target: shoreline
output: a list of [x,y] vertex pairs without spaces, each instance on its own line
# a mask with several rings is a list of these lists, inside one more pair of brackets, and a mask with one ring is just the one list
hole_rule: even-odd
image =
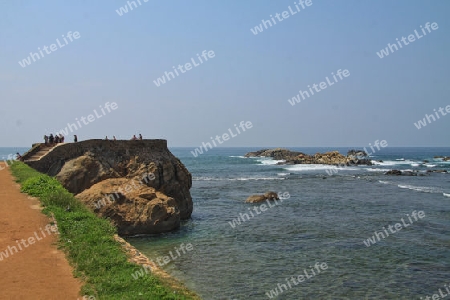
[[[57,243],[63,250],[66,258],[74,269],[74,274],[85,281],[80,293],[90,297],[112,299],[148,299],[157,296],[166,299],[174,299],[196,300],[201,298],[185,287],[183,283],[174,278],[151,262],[151,260],[117,234],[117,230],[109,221],[97,216],[63,187],[56,179],[41,173],[22,163],[17,162],[12,165],[10,169],[20,186],[22,192],[33,198],[43,207],[42,214],[49,216],[53,215],[58,224],[60,234]],[[144,267],[151,268],[151,273],[136,280],[131,276],[136,272],[140,272]],[[121,282],[121,285],[111,285],[111,282]],[[115,270],[109,273],[108,270]]]

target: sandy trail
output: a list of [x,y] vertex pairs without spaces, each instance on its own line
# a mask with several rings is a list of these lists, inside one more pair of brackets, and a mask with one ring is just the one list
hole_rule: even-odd
[[[0,299],[31,299],[35,300],[48,299],[82,299],[79,293],[82,283],[72,275],[72,269],[65,257],[64,253],[56,248],[57,235],[51,231],[51,227],[46,227],[51,221],[40,210],[39,201],[21,193],[19,185],[15,182],[9,170],[4,163],[0,163],[0,202]],[[26,242],[21,242],[22,238]]]

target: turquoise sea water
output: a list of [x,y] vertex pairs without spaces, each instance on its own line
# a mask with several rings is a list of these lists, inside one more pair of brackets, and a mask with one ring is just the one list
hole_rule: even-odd
[[[373,154],[372,160],[379,161],[376,166],[344,167],[333,171],[331,176],[326,172],[327,166],[304,165],[282,166],[269,159],[258,158],[244,159],[243,154],[258,148],[215,148],[195,158],[190,152],[193,148],[171,148],[172,153],[181,159],[193,176],[192,194],[194,203],[194,211],[191,219],[185,222],[177,232],[159,235],[127,238],[131,243],[155,261],[158,257],[169,256],[171,251],[175,258],[162,268],[185,283],[205,299],[270,299],[266,293],[277,288],[279,295],[276,299],[416,299],[436,293],[450,283],[450,174],[433,173],[428,176],[407,177],[387,176],[382,173],[388,169],[418,170],[425,175],[427,170],[442,169],[450,170],[450,163],[432,158],[436,155],[450,156],[450,148],[388,148]],[[260,205],[243,203],[249,195],[268,191],[289,192],[290,198],[258,214],[253,210],[253,218],[248,210]],[[368,248],[363,242],[388,226],[401,222],[402,217],[408,226],[379,240]],[[286,279],[307,273],[311,276],[310,268],[317,262],[327,264],[328,269],[289,288]],[[7,159],[8,154],[23,153],[27,148],[0,148],[0,157]],[[290,148],[310,154],[332,150],[336,148]],[[426,217],[410,223],[407,215],[412,216],[412,211],[423,211]],[[192,243],[193,250],[177,255],[175,250],[182,244]],[[229,223],[246,213],[250,218],[233,227]],[[337,148],[344,155],[350,148]],[[281,294],[278,285],[284,289]]]
[[[450,163],[432,159],[436,155],[450,155],[450,148],[385,148],[373,155],[372,160],[384,160],[374,166],[344,167],[328,176],[326,167],[306,165],[281,166],[268,159],[242,158],[244,154],[257,148],[216,148],[194,158],[190,152],[191,148],[172,148],[172,153],[181,159],[193,176],[192,194],[194,203],[192,219],[185,222],[179,231],[163,235],[127,238],[132,244],[153,259],[175,253],[182,243],[192,243],[194,250],[178,255],[162,268],[185,283],[205,299],[269,299],[268,292],[277,288],[279,294],[275,299],[418,299],[434,293],[450,283],[450,174],[432,174],[428,176],[407,177],[387,176],[382,173],[388,169],[418,170],[424,174],[427,170],[440,169],[450,170]],[[251,217],[233,228],[229,223],[257,205],[243,203],[249,195],[268,191],[289,192],[291,197],[279,204]],[[367,247],[363,242],[388,226],[400,223],[403,218],[407,226]],[[286,280],[309,272],[316,262],[327,264],[328,268],[315,276],[289,287]],[[291,148],[310,154],[332,150],[332,148]],[[425,217],[411,223],[408,218],[415,211],[424,211]],[[344,155],[349,148],[336,148]],[[284,292],[278,289],[278,283]]]

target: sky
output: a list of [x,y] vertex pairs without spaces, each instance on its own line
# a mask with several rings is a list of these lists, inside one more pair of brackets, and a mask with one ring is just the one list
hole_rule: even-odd
[[[39,0],[0,1],[0,127],[0,147],[27,147],[42,141],[44,136],[67,128],[67,142],[77,133],[79,140],[108,138],[127,139],[140,132],[145,139],[166,139],[170,147],[197,147],[217,136],[231,132],[235,134],[221,143],[221,147],[345,147],[350,146],[365,147],[377,140],[386,140],[389,146],[450,146],[450,116],[445,116],[450,94],[450,1],[388,0],[372,1],[350,0],[314,0],[301,6],[298,0],[276,0],[221,1],[201,0],[183,1],[135,0],[136,7],[122,0],[73,1]],[[154,82],[178,65],[182,67],[191,62],[191,68],[158,85]],[[289,99],[325,81],[323,88],[291,106]],[[402,43],[382,58],[376,53],[404,37],[407,44]],[[419,130],[414,124],[443,107],[435,121],[429,116]],[[251,122],[252,127],[238,133],[233,124],[239,125],[241,121]],[[255,28],[263,19],[267,28],[254,35]],[[48,49],[40,59],[35,58],[45,45]],[[425,30],[426,23],[435,23],[435,29]],[[76,125],[77,119],[82,126],[66,128],[69,122]],[[332,78],[347,69],[346,76]],[[197,58],[204,52],[208,60]],[[104,108],[114,103],[116,109]],[[269,25],[270,15],[276,20]],[[128,12],[119,10],[126,5]],[[410,34],[415,41],[407,41]],[[29,53],[36,53],[33,61]],[[28,57],[30,64],[22,62]],[[326,84],[327,76],[332,84]]]

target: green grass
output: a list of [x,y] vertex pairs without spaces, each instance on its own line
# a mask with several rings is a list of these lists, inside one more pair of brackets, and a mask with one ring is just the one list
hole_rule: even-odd
[[66,254],[69,261],[74,268],[75,276],[81,278],[85,283],[82,289],[82,295],[91,295],[99,299],[176,299],[180,300],[189,299],[200,299],[195,294],[182,287],[175,287],[173,283],[148,274],[136,280],[131,275],[143,268],[128,261],[126,254],[118,242],[114,240],[115,229],[108,220],[99,218],[63,187],[56,179],[40,173],[21,162],[16,162],[11,165],[11,171],[21,185],[22,192],[39,198],[44,208],[43,212],[48,215],[54,215],[58,225],[59,233],[59,246]]

